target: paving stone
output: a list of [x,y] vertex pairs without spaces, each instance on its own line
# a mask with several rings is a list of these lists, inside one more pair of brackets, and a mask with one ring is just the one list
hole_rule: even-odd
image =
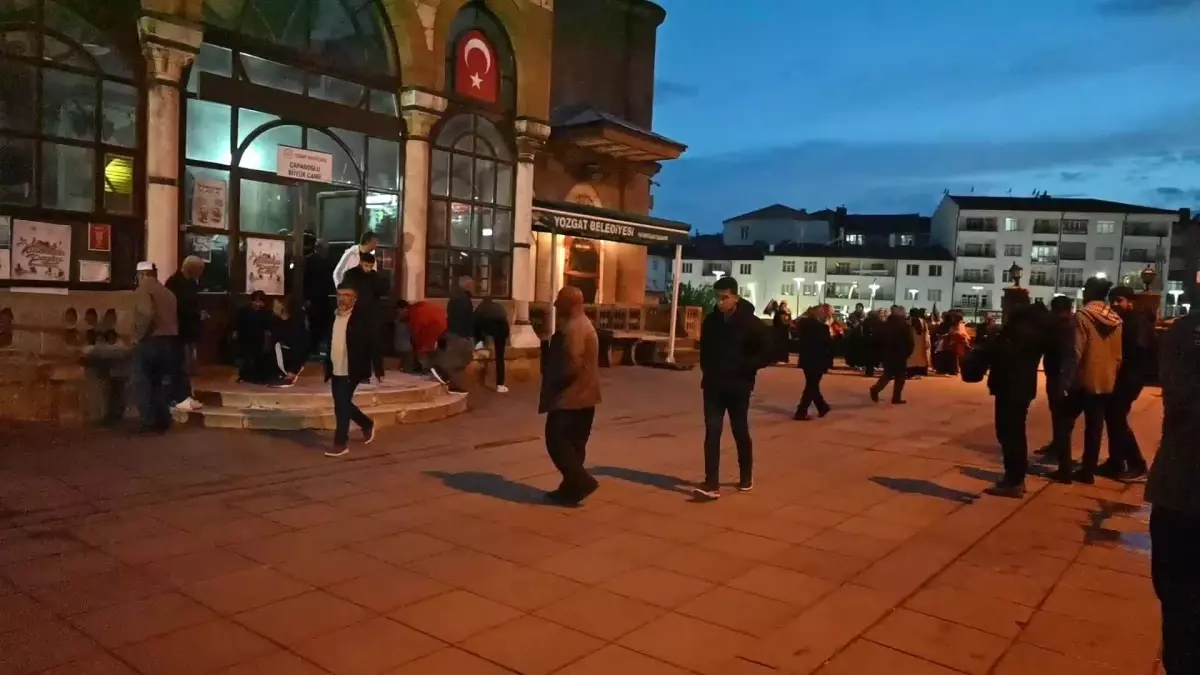
[[923,614],[899,608],[866,634],[867,638],[886,646],[974,675],[985,675],[1004,652],[1010,642],[1006,639],[964,626]]
[[676,613],[669,613],[618,640],[621,646],[682,668],[700,673],[716,673],[718,667],[751,643],[753,639],[741,633]]
[[594,638],[537,617],[525,616],[469,638],[461,645],[465,650],[525,675],[546,675],[601,648],[604,643]]
[[416,629],[450,643],[460,642],[475,634],[513,620],[523,615],[520,611],[465,591],[455,590],[404,607],[391,613],[392,618]]

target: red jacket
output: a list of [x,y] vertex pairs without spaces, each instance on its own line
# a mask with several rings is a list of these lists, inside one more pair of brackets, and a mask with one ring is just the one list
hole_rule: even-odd
[[410,305],[408,309],[410,329],[415,353],[424,354],[434,351],[437,347],[437,342],[445,332],[447,328],[447,312],[443,306],[425,301],[420,301]]

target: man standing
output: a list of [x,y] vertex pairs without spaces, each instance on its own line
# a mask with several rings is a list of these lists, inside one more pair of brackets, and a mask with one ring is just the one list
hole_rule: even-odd
[[829,326],[826,322],[829,315],[829,305],[817,305],[808,311],[798,322],[799,341],[798,359],[805,376],[805,387],[794,416],[796,421],[805,421],[809,419],[808,408],[815,403],[818,415],[823,418],[830,411],[830,407],[823,397],[820,388],[821,380],[833,363],[833,343]]
[[893,382],[892,401],[894,405],[907,403],[901,398],[906,379],[907,362],[914,346],[914,339],[909,326],[904,308],[899,305],[892,305],[890,316],[878,331],[883,374],[869,390],[871,401],[878,403],[880,395],[887,386],[889,382]]
[[171,416],[167,394],[162,387],[164,378],[176,376],[179,365],[178,314],[175,296],[159,282],[155,265],[150,262],[138,262],[137,267],[137,287],[135,292],[133,370],[134,384],[141,421],[141,431],[149,433],[164,433],[170,428]]
[[1154,329],[1150,318],[1133,307],[1134,290],[1126,286],[1117,286],[1109,294],[1110,305],[1122,319],[1122,353],[1114,390],[1107,403],[1105,413],[1105,425],[1109,442],[1109,459],[1097,469],[1097,473],[1107,477],[1128,482],[1145,480],[1147,465],[1128,420],[1132,406],[1139,396],[1147,380],[1154,358],[1153,347]]
[[345,274],[349,270],[359,266],[361,255],[365,253],[373,253],[378,245],[378,235],[372,231],[365,231],[361,237],[358,245],[352,246],[346,250],[333,270],[332,277],[335,288],[340,288]]
[[1068,361],[1074,359],[1074,303],[1072,299],[1063,295],[1053,297],[1050,304],[1049,337],[1043,359],[1043,366],[1046,378],[1045,384],[1052,421],[1053,437],[1050,443],[1038,450],[1037,454],[1055,459],[1063,452],[1070,453],[1071,433],[1070,423],[1063,423],[1065,385],[1062,380]]
[[566,286],[559,290],[554,306],[557,313],[557,329],[550,342],[545,359],[539,401],[539,413],[547,414],[544,434],[548,454],[562,476],[560,487],[546,494],[547,500],[564,505],[578,505],[595,491],[599,484],[585,469],[586,449],[595,415],[595,407],[601,400],[599,377],[599,353],[598,340],[594,327],[583,311],[583,295],[577,287]]
[[720,498],[720,444],[725,416],[728,415],[737,450],[740,478],[738,489],[744,492],[753,489],[753,446],[748,424],[748,410],[758,371],[767,366],[771,358],[771,341],[752,304],[738,296],[738,283],[731,277],[722,277],[713,284],[718,303],[702,324],[700,347],[700,359],[705,427],[704,454],[705,475],[703,484],[694,490],[698,497],[711,500]]
[[196,345],[201,337],[203,313],[200,307],[199,294],[199,280],[204,270],[205,262],[197,256],[188,256],[182,263],[179,270],[166,281],[166,287],[175,297],[178,310],[178,334],[180,363],[176,377],[172,379],[173,388],[169,396],[177,410],[188,412],[200,410],[203,406],[193,396],[190,374],[195,362]]
[[332,328],[330,350],[325,362],[325,381],[330,382],[334,406],[335,428],[333,448],[324,454],[328,457],[341,457],[348,454],[349,429],[351,421],[363,431],[364,443],[369,443],[374,439],[375,423],[352,401],[356,388],[371,377],[375,354],[379,348],[379,336],[370,318],[356,310],[358,293],[352,285],[344,283],[337,291],[337,308]]
[[861,326],[860,363],[864,370],[864,375],[869,378],[875,377],[875,372],[880,360],[881,343],[884,322],[876,311],[872,310],[864,316]]
[[316,239],[312,251],[306,255],[304,263],[304,284],[303,293],[307,306],[307,313],[310,335],[309,345],[314,354],[326,354],[332,320],[335,312],[334,298],[336,287],[333,281],[333,267],[329,257],[329,243],[323,239]]
[[[364,325],[370,326],[370,330],[374,332],[377,340],[381,340],[383,330],[382,313],[383,315],[382,301],[387,293],[386,283],[376,270],[377,261],[373,253],[365,252],[360,255],[358,266],[345,271],[342,284],[351,286],[356,290],[357,298],[355,309]],[[372,367],[377,382],[382,383],[384,375],[382,350],[377,350],[374,355]]]
[[1146,485],[1145,498],[1152,506],[1150,529],[1152,544],[1152,579],[1162,610],[1162,663],[1167,675],[1188,675],[1200,672],[1200,487],[1200,364],[1200,312],[1176,319],[1162,340],[1160,377],[1163,409],[1162,440]]
[[505,355],[510,332],[508,316],[503,306],[489,298],[485,298],[475,309],[473,318],[475,331],[475,336],[478,343],[491,342],[492,359],[495,365],[495,380],[497,393],[507,393],[508,389],[505,384]]
[[1017,295],[1008,318],[1001,329],[977,349],[985,349],[989,367],[987,382],[989,392],[994,398],[994,429],[1003,454],[1004,476],[997,484],[985,491],[989,494],[1019,499],[1025,495],[1025,480],[1028,469],[1027,424],[1028,410],[1037,393],[1038,366],[1043,357],[1046,341],[1047,318],[1045,307],[1031,307],[1027,296]]
[[1064,372],[1061,381],[1067,386],[1061,419],[1062,429],[1055,434],[1065,439],[1070,437],[1074,424],[1080,414],[1084,414],[1084,454],[1081,468],[1072,476],[1069,443],[1059,448],[1058,469],[1050,477],[1055,481],[1068,483],[1074,480],[1087,484],[1093,484],[1098,463],[1107,401],[1115,388],[1118,370],[1122,359],[1122,320],[1105,302],[1111,283],[1104,279],[1092,277],[1085,283],[1083,291],[1084,306],[1075,314],[1074,350],[1064,362]]
[[472,300],[474,281],[470,275],[464,275],[458,278],[456,286],[451,292],[447,305],[447,330],[443,337],[443,343],[431,372],[435,378],[454,392],[464,392],[462,377],[465,370],[474,359],[475,332],[474,325],[474,308]]

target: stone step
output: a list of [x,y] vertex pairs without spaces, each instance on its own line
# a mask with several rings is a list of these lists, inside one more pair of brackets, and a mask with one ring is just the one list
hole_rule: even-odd
[[[231,382],[211,383],[197,383],[194,389],[195,398],[208,407],[236,409],[273,410],[292,411],[331,408],[330,386],[318,377],[302,377],[293,388],[271,388],[266,386]],[[436,399],[444,393],[444,387],[438,382],[420,377],[399,373],[388,375],[383,385],[360,385],[355,394],[355,401],[361,408],[411,404]]]
[[[300,430],[307,429],[332,430],[335,425],[331,398],[327,394],[324,405],[290,408],[258,408],[223,406],[207,406],[201,410],[193,412],[173,411],[175,419],[178,423],[213,428],[232,428],[262,430]],[[433,397],[399,404],[366,404],[356,395],[355,399],[364,413],[371,417],[380,428],[400,424],[411,424],[435,421],[467,411],[467,394],[446,393],[438,384],[439,394]]]

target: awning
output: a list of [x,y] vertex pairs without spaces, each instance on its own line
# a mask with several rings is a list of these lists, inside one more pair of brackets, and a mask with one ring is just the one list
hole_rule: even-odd
[[593,108],[586,108],[562,111],[552,118],[552,139],[565,140],[578,147],[586,148],[594,152],[630,162],[659,162],[678,158],[686,151],[687,146],[612,114]]
[[690,226],[680,222],[620,212],[586,205],[535,199],[533,203],[533,230],[578,236],[594,239],[636,244],[646,246],[667,244],[674,245],[687,243],[690,233]]

